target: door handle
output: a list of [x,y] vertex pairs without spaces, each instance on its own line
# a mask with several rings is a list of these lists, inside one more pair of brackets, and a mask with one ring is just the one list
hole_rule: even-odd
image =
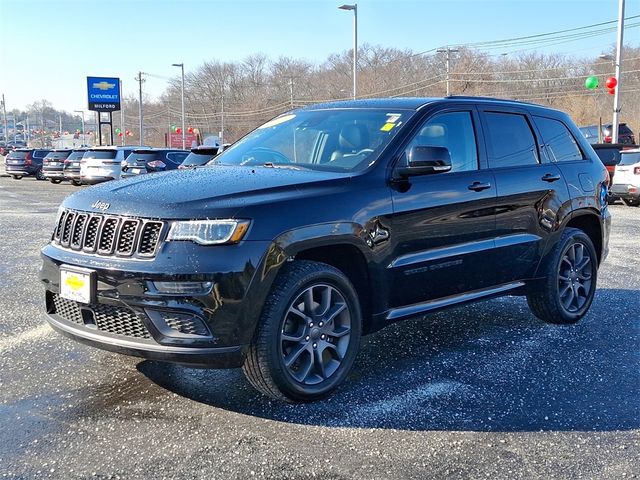
[[469,185],[468,188],[470,190],[477,191],[477,192],[491,188],[491,184],[489,183],[484,183],[482,182],[476,181]]
[[561,179],[560,175],[556,174],[546,173],[542,178],[543,181],[549,182],[553,182]]

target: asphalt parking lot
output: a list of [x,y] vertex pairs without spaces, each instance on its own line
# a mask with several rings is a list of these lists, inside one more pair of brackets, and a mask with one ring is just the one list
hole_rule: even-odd
[[350,380],[325,402],[306,405],[286,405],[271,402],[253,391],[239,370],[199,370],[116,355],[80,345],[53,332],[44,322],[43,289],[38,283],[39,249],[49,240],[59,202],[78,187],[0,177],[0,473],[3,478],[171,478],[236,479],[259,478],[290,479],[575,478],[599,479],[640,477],[640,209],[614,205],[611,253],[600,271],[599,288],[591,312],[578,326],[546,326],[530,314],[524,299],[510,296],[394,325],[366,339]]

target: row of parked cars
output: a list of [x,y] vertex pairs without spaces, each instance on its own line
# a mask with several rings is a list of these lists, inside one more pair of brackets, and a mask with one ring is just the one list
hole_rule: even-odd
[[627,206],[640,206],[640,148],[634,145],[624,144],[599,143],[591,145],[598,156],[607,169],[610,177],[609,199],[609,203],[615,203],[616,200],[621,199]]
[[137,146],[113,147],[104,147],[54,150],[22,148],[10,151],[5,160],[5,172],[17,180],[27,176],[33,176],[39,180],[48,180],[54,183],[60,183],[64,180],[70,181],[75,185],[92,184],[149,173],[178,169],[186,169],[205,164],[212,159],[223,149],[219,145],[195,147],[189,151],[174,149]]

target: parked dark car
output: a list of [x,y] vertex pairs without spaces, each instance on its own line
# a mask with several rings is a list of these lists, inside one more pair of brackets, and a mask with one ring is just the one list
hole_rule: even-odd
[[202,145],[191,149],[188,155],[179,166],[178,168],[182,170],[204,165],[207,163],[219,154],[221,149],[219,146],[208,146]]
[[72,184],[76,186],[80,186],[81,182],[80,163],[84,154],[88,150],[84,148],[74,149],[69,156],[65,159],[63,167],[63,176],[65,180],[69,180]]
[[27,146],[26,142],[22,141],[11,141],[1,146],[0,147],[0,155],[6,156],[9,153],[14,150],[18,148],[27,148]]
[[51,182],[57,184],[61,183],[64,178],[63,170],[65,161],[73,151],[70,149],[58,149],[52,151],[45,156],[43,160],[43,176]]
[[[612,124],[607,124],[602,126],[602,132],[600,137],[598,134],[598,125],[595,125],[580,127],[580,130],[584,136],[591,144],[602,143],[612,143]],[[635,138],[633,133],[626,123],[619,123],[618,142],[620,144],[631,145],[635,145]]]
[[122,169],[121,178],[125,178],[135,176],[142,174],[166,171],[177,169],[189,154],[189,151],[174,149],[157,149],[148,149],[134,150],[122,163]]
[[5,169],[7,174],[11,175],[14,179],[19,180],[24,176],[34,176],[39,180],[46,180],[42,170],[44,157],[52,150],[38,149],[21,149],[12,150],[7,156],[5,160]]
[[610,220],[606,199],[608,174],[596,154],[567,115],[545,107],[511,101],[455,96],[442,99],[401,98],[338,102],[294,110],[260,126],[217,157],[214,165],[125,182],[108,183],[75,193],[63,201],[50,243],[41,250],[49,324],[69,337],[103,349],[164,361],[221,368],[242,366],[248,379],[258,390],[274,398],[289,401],[311,401],[327,395],[347,377],[357,355],[361,336],[406,318],[501,295],[525,295],[533,313],[547,323],[574,324],[587,313],[594,296],[599,265],[607,256]]

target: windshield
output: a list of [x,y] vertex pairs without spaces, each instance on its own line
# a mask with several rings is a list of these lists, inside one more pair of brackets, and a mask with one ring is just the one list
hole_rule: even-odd
[[275,118],[255,130],[218,156],[213,163],[227,165],[265,165],[294,166],[327,171],[343,172],[363,170],[373,163],[413,112],[404,110],[352,109],[336,109],[332,110],[300,111]]
[[626,165],[632,165],[640,162],[640,152],[626,153],[623,152],[621,155],[621,159],[619,165],[623,166]]

